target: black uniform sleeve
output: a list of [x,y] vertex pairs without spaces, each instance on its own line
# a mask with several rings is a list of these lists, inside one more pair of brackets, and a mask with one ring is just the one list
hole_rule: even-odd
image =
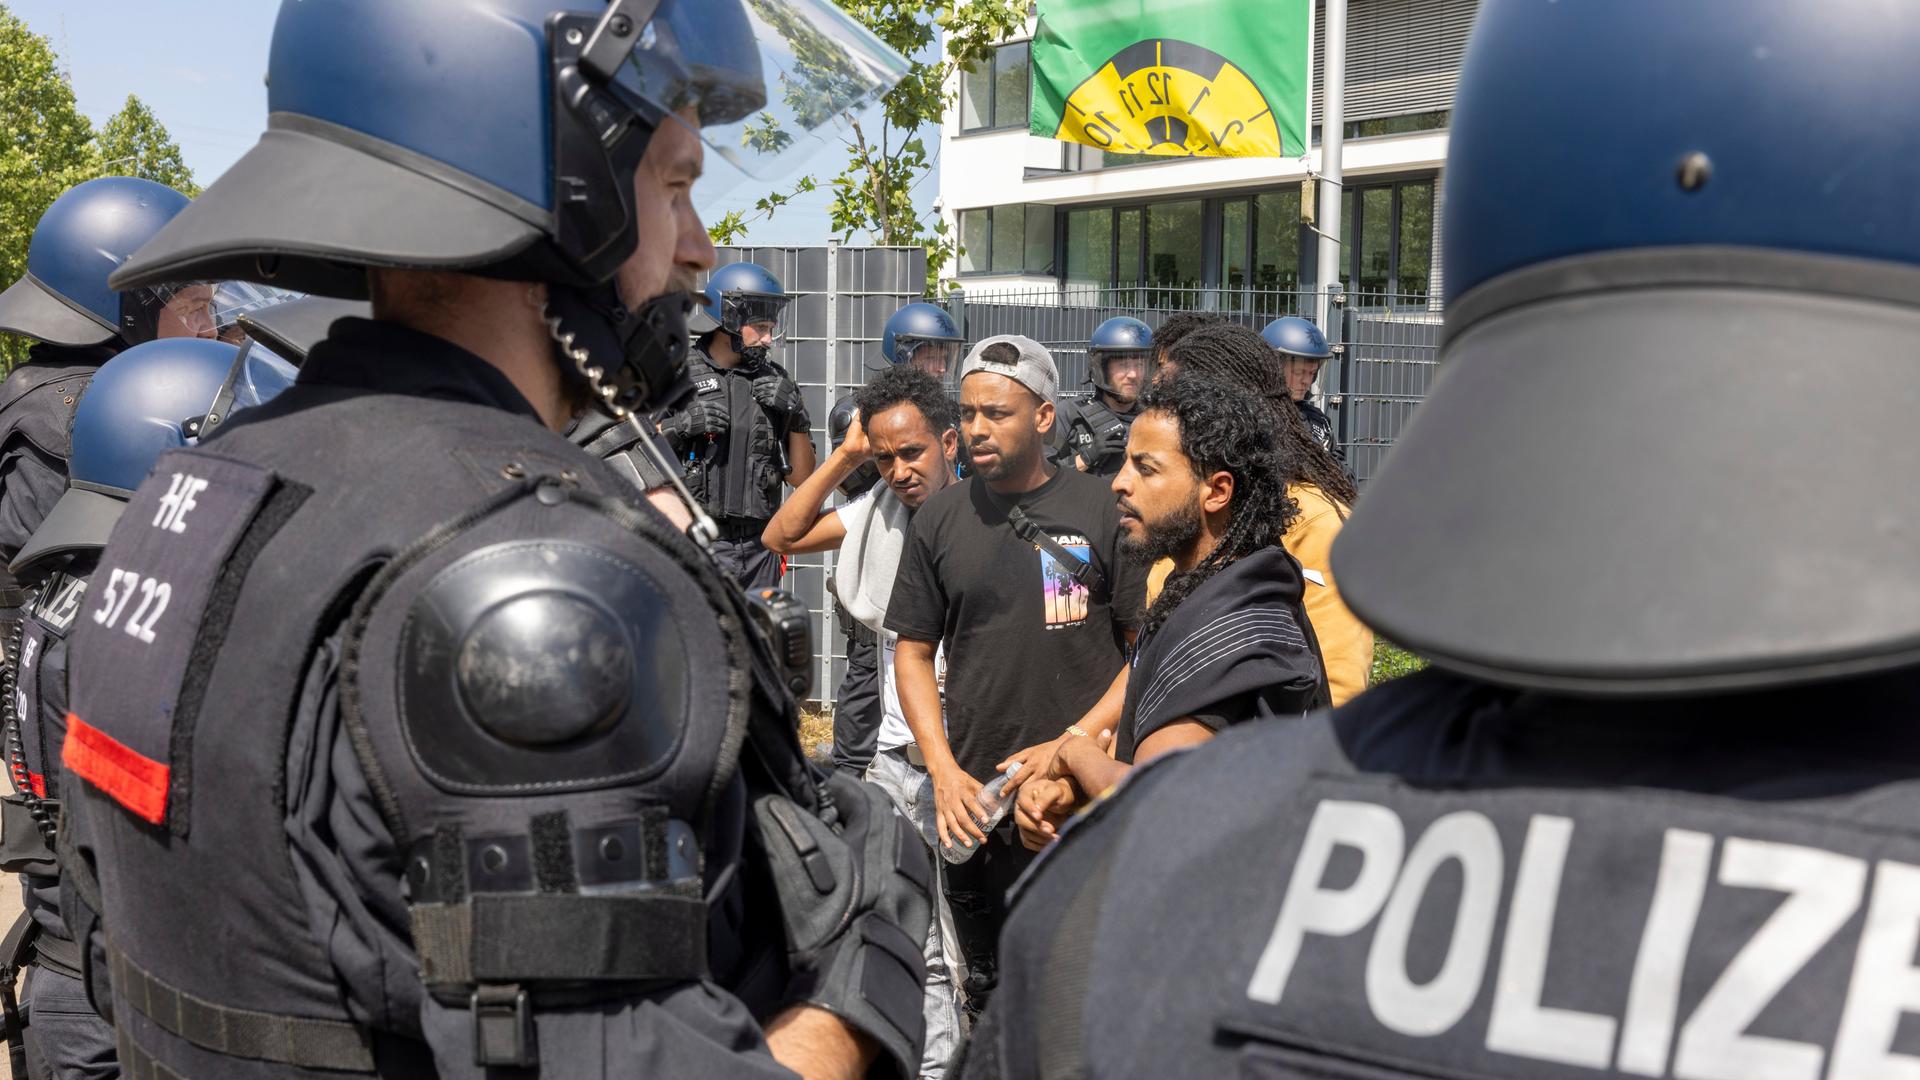
[[63,494],[67,485],[67,471],[63,462],[42,452],[22,438],[15,438],[0,453],[0,552],[9,558],[23,546]]
[[885,628],[911,640],[938,642],[944,637],[948,607],[948,600],[931,547],[931,542],[939,531],[933,515],[924,511],[915,515],[910,523],[886,614]]

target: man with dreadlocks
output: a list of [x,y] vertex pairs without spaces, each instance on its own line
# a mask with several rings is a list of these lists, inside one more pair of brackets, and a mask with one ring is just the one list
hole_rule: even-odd
[[1204,741],[1229,726],[1256,720],[1298,716],[1329,701],[1327,685],[1302,600],[1301,566],[1277,542],[1300,513],[1287,491],[1284,447],[1273,410],[1248,406],[1242,387],[1192,371],[1150,389],[1131,434],[1126,462],[1112,484],[1120,509],[1122,553],[1143,565],[1168,558],[1175,569],[1149,610],[1131,662],[1112,758],[1096,739],[1068,738],[1047,772],[1022,784],[1016,815],[1024,844],[1037,850],[1052,839],[1054,827],[1075,805],[1114,786],[1137,762]]
[[[1357,495],[1352,479],[1294,408],[1274,351],[1250,328],[1217,320],[1179,336],[1164,354],[1156,379],[1164,380],[1180,370],[1206,373],[1264,397],[1273,407],[1281,445],[1282,472],[1290,499],[1299,511],[1280,541],[1303,567],[1306,611],[1322,651],[1333,704],[1342,705],[1366,688],[1372,663],[1373,633],[1344,603],[1330,566],[1330,552]],[[1172,567],[1164,563],[1156,567],[1149,581],[1149,597],[1156,595]]]

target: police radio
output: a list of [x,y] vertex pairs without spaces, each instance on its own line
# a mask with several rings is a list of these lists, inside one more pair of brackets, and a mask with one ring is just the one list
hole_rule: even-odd
[[746,595],[753,622],[770,648],[787,686],[797,700],[804,700],[812,687],[811,619],[805,605],[792,594],[780,588],[747,590]]

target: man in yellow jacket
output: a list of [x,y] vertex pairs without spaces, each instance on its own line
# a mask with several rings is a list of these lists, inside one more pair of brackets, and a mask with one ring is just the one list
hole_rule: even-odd
[[[1180,368],[1204,371],[1234,382],[1269,400],[1274,407],[1290,467],[1288,495],[1299,507],[1300,513],[1282,539],[1282,545],[1301,564],[1305,585],[1304,607],[1319,644],[1335,707],[1366,690],[1372,661],[1373,633],[1343,603],[1330,566],[1329,553],[1357,494],[1350,477],[1301,420],[1281,377],[1275,352],[1255,331],[1224,320],[1183,335],[1168,348],[1156,380]],[[1148,603],[1152,602],[1173,567],[1165,560],[1153,568],[1148,581]]]

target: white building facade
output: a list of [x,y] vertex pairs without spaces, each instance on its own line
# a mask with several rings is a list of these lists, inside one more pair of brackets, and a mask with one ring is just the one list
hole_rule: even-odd
[[[1316,233],[1302,216],[1302,184],[1320,166],[1322,13],[1316,10],[1311,149],[1304,159],[1207,159],[1119,155],[1028,135],[1031,33],[1001,45],[992,62],[958,77],[950,88],[958,102],[942,122],[939,209],[964,248],[951,275],[967,295],[1097,296],[1107,288],[1150,287],[1150,306],[1277,310],[1275,295],[1314,290]],[[1454,88],[1477,0],[1349,0],[1342,275],[1358,302],[1399,305],[1439,294],[1438,210]]]

